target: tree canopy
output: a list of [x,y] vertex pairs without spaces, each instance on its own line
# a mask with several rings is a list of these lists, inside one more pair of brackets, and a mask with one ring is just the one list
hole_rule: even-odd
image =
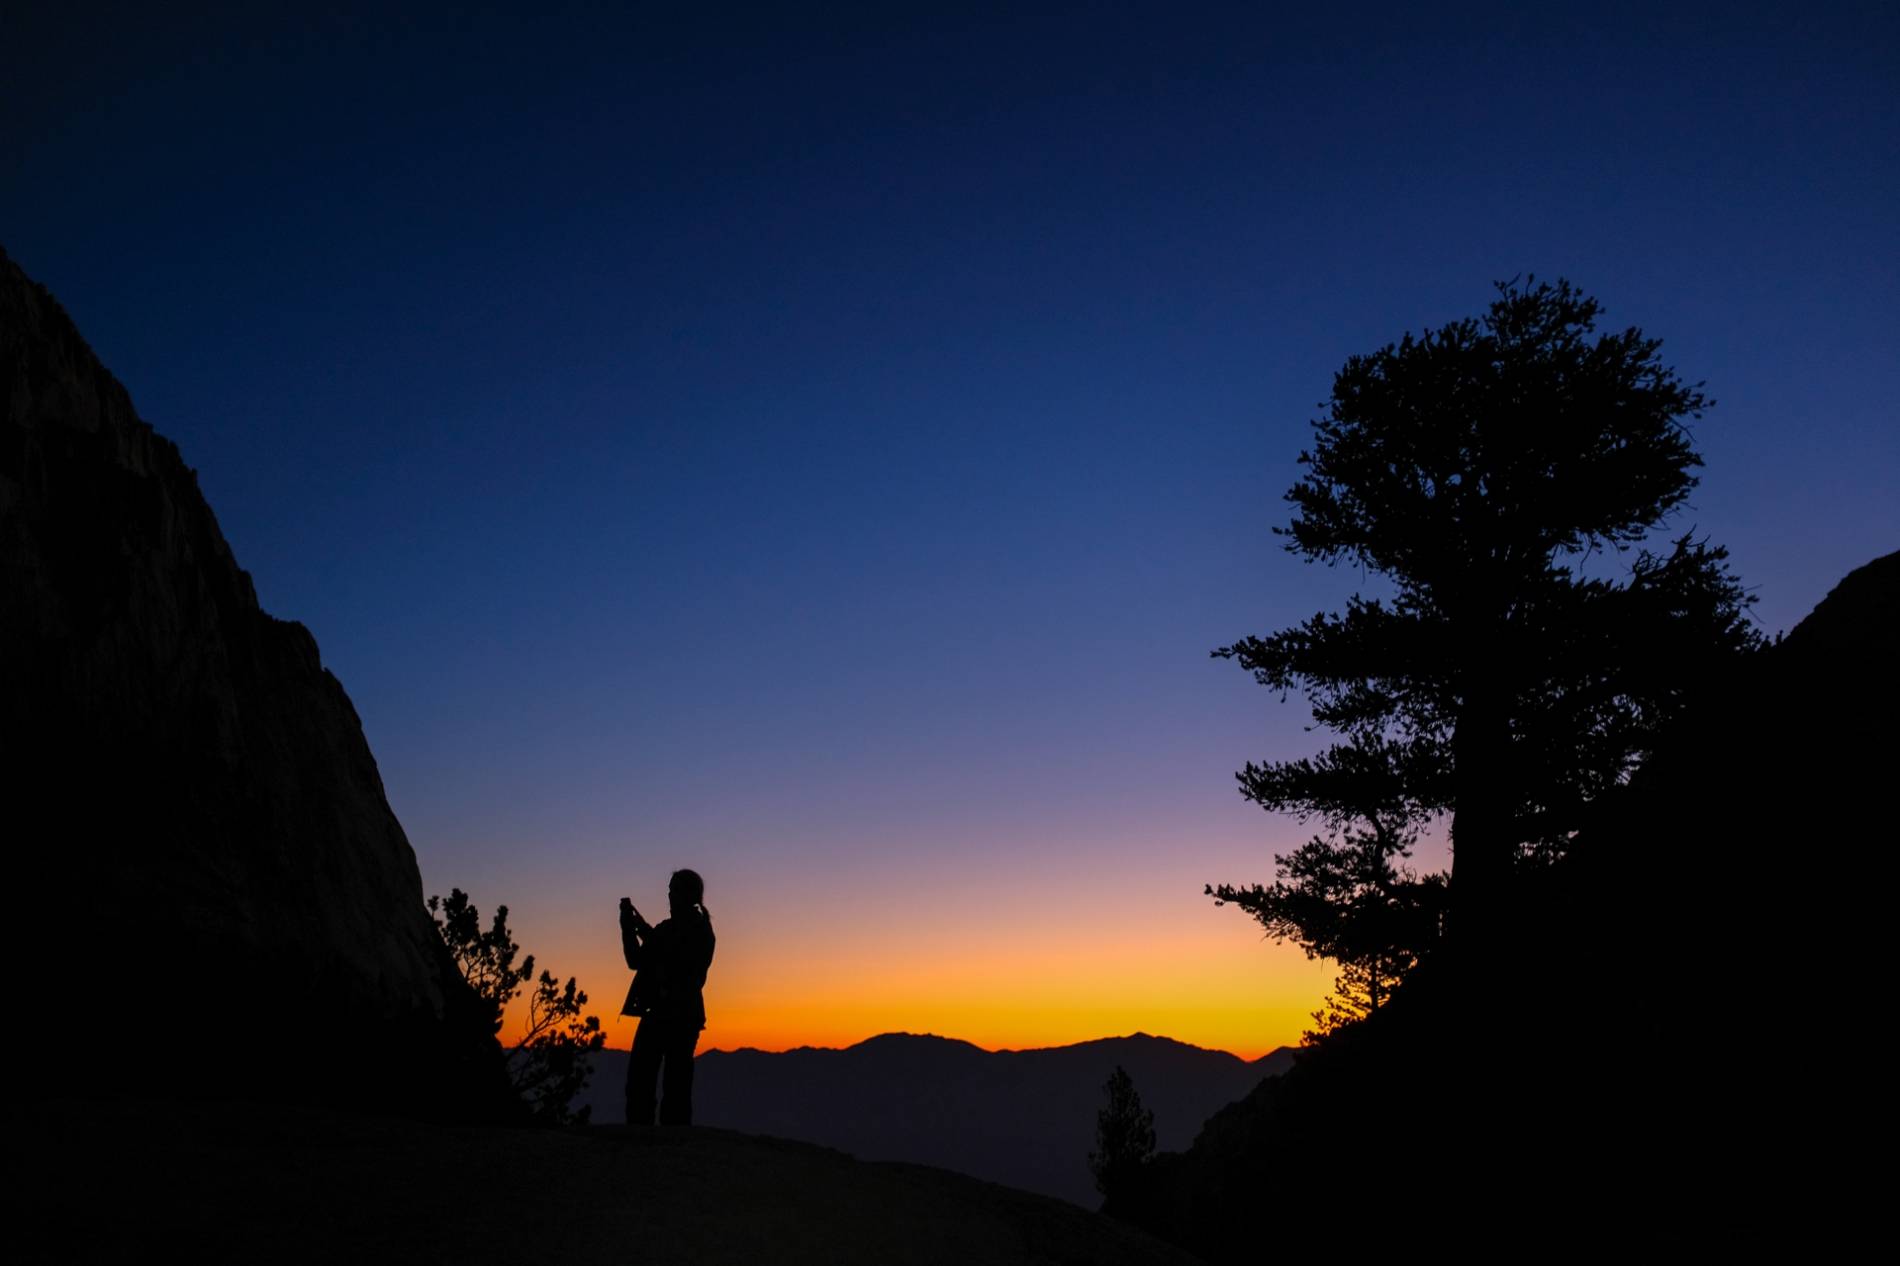
[[1308,562],[1354,565],[1387,590],[1266,637],[1248,637],[1212,652],[1243,665],[1264,686],[1305,693],[1315,722],[1340,740],[1310,758],[1245,766],[1237,775],[1242,793],[1265,808],[1319,822],[1324,832],[1281,862],[1274,887],[1208,889],[1315,953],[1360,966],[1412,957],[1435,932],[1418,878],[1397,865],[1428,822],[1447,817],[1453,850],[1449,928],[1456,937],[1481,937],[1502,910],[1519,866],[1561,858],[1593,801],[1626,778],[1704,675],[1758,642],[1723,550],[1684,531],[1659,550],[1648,543],[1683,507],[1701,463],[1686,425],[1713,404],[1660,360],[1660,341],[1633,329],[1599,335],[1600,305],[1571,284],[1501,282],[1487,312],[1349,359],[1336,376],[1290,501],[1285,549]]

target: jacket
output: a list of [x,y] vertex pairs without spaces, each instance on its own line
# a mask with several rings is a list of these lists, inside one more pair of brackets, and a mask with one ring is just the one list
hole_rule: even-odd
[[687,915],[671,917],[648,929],[643,937],[637,932],[633,915],[624,909],[620,917],[624,960],[636,972],[622,1009],[622,1015],[645,1016],[688,1023],[703,1029],[706,1021],[702,990],[717,943],[708,914],[697,907]]

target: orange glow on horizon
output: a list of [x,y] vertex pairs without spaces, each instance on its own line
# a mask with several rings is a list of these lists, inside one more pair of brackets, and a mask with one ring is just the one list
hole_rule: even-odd
[[[981,921],[953,920],[922,911],[849,921],[816,939],[734,904],[714,910],[720,945],[705,989],[709,1022],[698,1048],[784,1050],[800,1046],[845,1047],[885,1032],[927,1033],[970,1042],[986,1050],[1033,1049],[1143,1032],[1253,1059],[1283,1045],[1296,1045],[1333,982],[1332,965],[1305,959],[1297,948],[1264,942],[1257,925],[1235,910],[1216,910],[1204,899],[1184,906],[1179,918],[1140,923],[1037,912],[1027,921],[1009,909],[990,910]],[[617,1014],[631,974],[620,961],[610,924],[570,946],[552,941],[542,961],[555,970],[578,976],[615,1049],[630,1046],[637,1021]],[[519,1038],[521,1017],[511,1012],[503,1040]]]
[[[506,893],[516,939],[546,970],[577,978],[614,1049],[630,1046],[638,1021],[618,1014],[632,974],[621,959],[616,904],[624,892],[653,920],[665,915],[665,877],[683,860],[703,873],[718,944],[704,992],[709,1022],[698,1049],[846,1047],[889,1031],[937,1035],[991,1050],[1045,1048],[1141,1032],[1251,1059],[1299,1041],[1334,984],[1336,967],[1265,937],[1259,924],[1235,908],[1217,908],[1201,889],[1204,881],[1251,877],[1270,867],[1275,838],[1262,843],[1253,818],[1240,814],[1231,832],[1157,843],[1156,831],[1133,825],[1123,837],[966,837],[952,831],[871,854],[855,847],[844,860],[810,844],[729,869],[714,847],[631,857],[620,846],[603,846],[589,865],[537,876],[539,883]],[[512,1014],[503,1035],[519,1034],[521,1020]],[[480,909],[495,899],[476,889]]]

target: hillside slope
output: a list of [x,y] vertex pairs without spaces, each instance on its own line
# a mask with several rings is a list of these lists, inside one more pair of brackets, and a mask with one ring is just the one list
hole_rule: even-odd
[[441,1126],[308,1108],[64,1101],[38,1104],[9,1121],[19,1154],[32,1156],[11,1245],[13,1261],[147,1261],[163,1245],[188,1250],[188,1260],[298,1263],[451,1262],[461,1266],[564,1260],[750,1266],[757,1263],[932,1264],[1184,1266],[1191,1258],[1142,1234],[1062,1202],[919,1166],[861,1163],[822,1148],[702,1128],[617,1128],[580,1132]]
[[[1773,1233],[1799,1239],[1806,1255],[1883,1204],[1876,1171],[1849,1140],[1890,1136],[1894,1096],[1880,1025],[1890,917],[1878,873],[1892,843],[1894,770],[1900,769],[1900,659],[1891,652],[1900,616],[1900,553],[1854,571],[1781,643],[1741,663],[1690,710],[1627,787],[1606,799],[1563,863],[1520,880],[1505,954],[1478,963],[1440,955],[1421,965],[1388,1005],[1212,1119],[1188,1153],[1163,1157],[1132,1216],[1214,1261],[1253,1256],[1260,1246],[1244,1208],[1285,1223],[1275,1243],[1288,1251],[1325,1246],[1343,1225],[1364,1249],[1410,1245],[1422,1235],[1449,1246],[1567,1254],[1665,1244],[1706,1252],[1713,1243],[1757,1245]],[[1798,1065],[1763,1068],[1762,1050],[1800,1049]]]

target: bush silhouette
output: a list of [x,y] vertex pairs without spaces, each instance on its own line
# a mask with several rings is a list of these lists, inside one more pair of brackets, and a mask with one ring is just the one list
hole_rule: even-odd
[[427,903],[438,930],[462,974],[492,1011],[492,1030],[499,1032],[507,1006],[528,986],[526,1027],[521,1038],[507,1051],[511,1085],[537,1120],[550,1124],[587,1124],[591,1109],[574,1110],[570,1105],[592,1076],[591,1055],[605,1044],[598,1016],[582,1015],[588,999],[571,976],[563,985],[544,969],[536,979],[533,954],[515,962],[519,949],[507,927],[507,906],[498,906],[488,931],[482,931],[479,913],[465,892],[453,888],[449,897],[430,896]]

